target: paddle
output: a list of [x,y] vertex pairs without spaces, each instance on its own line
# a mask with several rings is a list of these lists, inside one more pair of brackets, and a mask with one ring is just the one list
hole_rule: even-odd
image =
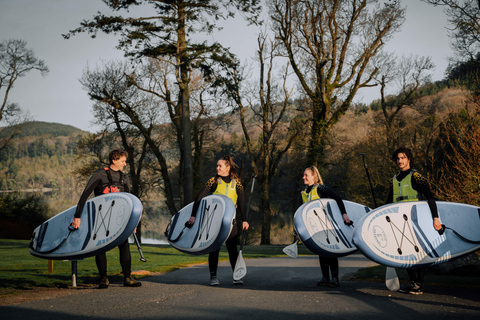
[[[245,262],[242,255],[243,246],[245,242],[245,238],[246,230],[243,230],[243,237],[241,245],[240,250],[235,266],[233,274],[233,279],[236,280],[240,280],[245,276],[247,271],[246,267]],[[252,179],[252,185],[247,209],[246,214],[246,221],[248,221],[248,217],[251,203],[256,175],[254,175]]]
[[146,262],[146,260],[143,255],[143,253],[138,240],[136,234],[137,233],[133,233],[135,244],[136,242],[137,247],[141,257],[139,261]]
[[298,247],[297,249],[298,240],[293,243],[285,247],[283,250],[284,253],[293,258],[297,258],[298,254]]
[[385,279],[386,287],[391,291],[397,291],[400,289],[400,285],[399,280],[396,273],[395,268],[391,267],[386,267],[386,275]]
[[[388,289],[392,291],[398,291],[400,287],[398,277],[396,273],[395,268],[389,267],[387,267],[386,270],[385,282]],[[376,201],[373,189],[371,182],[369,173],[367,165],[365,159],[365,154],[361,152],[362,159],[363,157],[363,162],[367,177],[375,208],[376,207],[377,207]]]

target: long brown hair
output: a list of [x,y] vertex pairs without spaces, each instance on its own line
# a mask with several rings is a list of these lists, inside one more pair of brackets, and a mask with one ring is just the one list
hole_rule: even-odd
[[[234,162],[232,157],[227,155],[226,155],[219,159],[225,161],[227,166],[229,166],[229,176],[233,179],[237,179],[239,178],[237,173],[236,172],[235,168],[236,164]],[[216,178],[218,178],[219,177],[217,173]]]

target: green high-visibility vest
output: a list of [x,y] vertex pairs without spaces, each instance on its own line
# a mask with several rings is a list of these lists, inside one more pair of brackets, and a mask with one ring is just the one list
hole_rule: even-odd
[[218,178],[217,183],[217,187],[213,193],[214,194],[219,194],[224,195],[231,199],[235,206],[237,203],[238,195],[236,191],[236,180],[234,179],[231,180],[231,183],[226,183],[220,178]]
[[304,191],[302,191],[301,196],[302,194],[302,199],[303,203],[307,203],[306,202],[318,199],[320,199],[320,197],[317,192],[317,188],[318,184],[314,184],[316,185],[313,185],[311,191],[308,193]]
[[399,181],[397,179],[397,175],[394,176],[393,181],[393,202],[412,201],[417,201],[421,200],[421,195],[417,191],[413,189],[412,184],[412,178],[413,174],[417,170],[412,170],[403,180]]

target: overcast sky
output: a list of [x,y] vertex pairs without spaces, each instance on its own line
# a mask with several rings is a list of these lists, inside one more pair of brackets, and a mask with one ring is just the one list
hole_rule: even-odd
[[[71,125],[81,129],[93,132],[99,129],[91,126],[92,117],[91,109],[92,103],[78,81],[87,65],[93,67],[102,65],[102,61],[107,61],[123,59],[123,52],[115,49],[118,40],[112,35],[100,34],[95,40],[84,34],[77,35],[66,41],[61,35],[77,27],[83,19],[90,20],[97,12],[108,13],[106,5],[100,0],[0,0],[0,41],[11,39],[22,39],[27,41],[27,47],[33,49],[37,58],[45,60],[51,72],[45,77],[34,71],[17,81],[8,101],[19,103],[22,108],[28,110],[38,121],[53,122]],[[446,18],[441,8],[436,8],[416,0],[402,0],[403,5],[407,5],[407,19],[402,29],[388,45],[387,49],[398,54],[427,56],[431,56],[436,68],[433,76],[434,80],[441,80],[448,64],[447,58],[452,55],[447,35]],[[223,31],[214,35],[215,39],[228,47],[244,61],[251,59],[254,54],[258,29],[254,27],[237,27],[242,24],[238,21],[226,24]],[[377,90],[370,89],[358,97],[367,103],[379,96]]]

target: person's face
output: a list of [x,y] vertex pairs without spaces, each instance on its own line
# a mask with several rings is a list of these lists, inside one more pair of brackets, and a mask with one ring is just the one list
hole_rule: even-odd
[[405,171],[409,169],[410,169],[410,161],[407,156],[403,153],[398,153],[396,162],[398,167],[401,171]]
[[227,162],[228,161],[222,160],[218,160],[217,165],[217,174],[224,177],[229,176],[230,171],[230,167]]
[[122,156],[117,160],[112,160],[113,164],[110,166],[112,170],[119,171],[123,171],[123,169],[126,165],[126,156]]
[[312,171],[307,169],[307,170],[304,171],[303,180],[304,180],[304,184],[310,186],[314,184],[315,182],[314,176]]

